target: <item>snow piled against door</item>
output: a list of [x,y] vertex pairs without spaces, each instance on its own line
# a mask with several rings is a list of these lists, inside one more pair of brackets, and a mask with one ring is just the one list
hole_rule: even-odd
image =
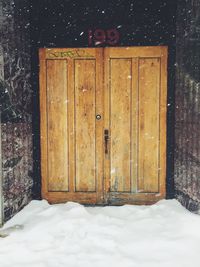
[[[184,208],[175,200],[163,200],[152,206],[134,206],[128,205],[117,207],[85,207],[79,204],[71,202],[64,204],[50,205],[44,200],[42,201],[33,201],[5,225],[4,229],[17,225],[7,238],[0,238],[0,266],[5,267],[80,267],[105,267],[109,266],[122,267],[180,267],[199,266],[200,242],[200,216],[191,213]],[[18,226],[23,224],[23,228]]]

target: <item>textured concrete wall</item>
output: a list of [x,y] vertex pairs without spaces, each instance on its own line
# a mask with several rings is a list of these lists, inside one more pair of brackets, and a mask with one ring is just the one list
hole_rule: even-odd
[[196,211],[200,208],[200,0],[178,0],[177,17],[177,51],[176,94],[175,130],[175,190],[176,196],[182,204],[191,210]]
[[2,166],[4,206],[4,217],[6,221],[30,201],[32,193],[33,178],[32,171],[33,160],[32,159],[32,92],[30,82],[30,76],[31,72],[30,65],[30,44],[29,15],[30,9],[28,0],[8,0],[6,1],[0,0],[0,5],[1,9],[0,14],[0,41],[2,49],[1,58],[0,96],[1,110]]

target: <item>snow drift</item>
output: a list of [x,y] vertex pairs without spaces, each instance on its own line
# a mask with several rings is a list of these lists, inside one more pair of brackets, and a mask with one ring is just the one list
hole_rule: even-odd
[[65,204],[50,205],[44,200],[42,201],[33,201],[5,225],[3,229],[11,228],[17,225],[16,230],[10,233],[8,237],[4,238],[0,238],[0,267],[7,267],[108,267],[159,267],[191,267],[200,266],[199,256],[200,254],[200,216],[191,213],[184,208],[175,200],[163,200],[152,206],[135,206],[127,205],[119,207],[85,207],[77,203],[69,202]]

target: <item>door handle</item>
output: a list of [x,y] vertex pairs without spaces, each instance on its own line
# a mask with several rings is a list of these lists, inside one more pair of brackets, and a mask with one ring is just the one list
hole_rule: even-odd
[[109,130],[107,129],[104,130],[104,134],[105,148],[105,154],[108,154],[108,148],[109,134]]

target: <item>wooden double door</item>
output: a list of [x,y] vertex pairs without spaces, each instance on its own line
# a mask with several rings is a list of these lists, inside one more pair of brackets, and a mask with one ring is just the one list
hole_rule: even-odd
[[128,204],[150,204],[165,197],[166,155],[166,108],[167,78],[167,47],[131,47],[109,48],[66,48],[40,49],[40,97],[41,129],[41,159],[42,181],[42,197],[53,203],[72,201],[87,204],[109,204],[113,205]]

